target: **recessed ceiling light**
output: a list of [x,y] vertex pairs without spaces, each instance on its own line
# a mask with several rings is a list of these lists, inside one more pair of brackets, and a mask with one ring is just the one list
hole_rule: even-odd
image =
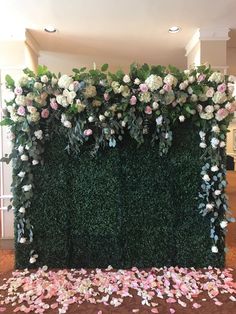
[[56,32],[56,28],[52,26],[48,26],[44,28],[44,31],[50,33],[55,33]]
[[171,26],[173,27],[170,27],[168,31],[170,32],[168,33],[176,33],[180,31],[180,27],[176,26]]

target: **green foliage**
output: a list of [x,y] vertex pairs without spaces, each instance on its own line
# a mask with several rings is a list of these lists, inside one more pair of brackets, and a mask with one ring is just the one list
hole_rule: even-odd
[[[90,155],[90,142],[84,145],[81,151],[79,160],[77,155],[68,155],[64,150],[68,140],[66,134],[54,134],[50,142],[46,142],[44,158],[46,165],[34,168],[34,178],[35,190],[29,214],[30,221],[34,227],[34,248],[39,256],[35,266],[41,266],[45,264],[52,267],[105,267],[110,264],[117,268],[134,266],[143,267],[174,265],[202,267],[210,265],[217,266],[224,266],[224,243],[220,243],[220,254],[210,254],[211,246],[209,217],[202,217],[197,207],[196,197],[199,190],[201,162],[198,135],[191,125],[185,125],[173,131],[173,143],[167,155],[160,157],[158,144],[151,146],[149,136],[145,135],[145,141],[139,148],[135,141],[126,136],[117,148],[108,149],[99,152],[95,158]],[[28,267],[28,259],[29,253],[32,248],[31,244],[24,246],[16,244],[16,266],[20,268]]]
[[15,83],[11,76],[7,74],[5,77],[6,84],[7,88],[14,88]]

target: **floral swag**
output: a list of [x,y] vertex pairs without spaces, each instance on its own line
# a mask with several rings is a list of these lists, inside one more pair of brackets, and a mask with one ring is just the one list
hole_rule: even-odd
[[[226,184],[225,151],[227,127],[236,109],[233,94],[235,77],[212,71],[210,67],[200,66],[195,69],[181,71],[173,67],[131,65],[129,75],[119,70],[114,74],[107,72],[109,66],[105,63],[100,70],[96,69],[86,71],[86,68],[73,69],[73,76],[52,74],[45,66],[39,66],[37,75],[28,69],[24,69],[24,75],[16,82],[7,74],[6,83],[8,91],[5,101],[4,118],[1,124],[10,126],[9,137],[13,145],[11,154],[2,159],[7,162],[12,161],[13,169],[13,180],[12,184],[13,204],[16,213],[17,235],[17,241],[23,245],[33,241],[33,228],[27,215],[30,209],[34,188],[34,180],[31,168],[43,163],[43,154],[45,142],[49,136],[47,126],[54,121],[56,129],[59,125],[65,129],[68,137],[68,151],[72,150],[78,154],[82,145],[89,140],[93,143],[91,153],[95,155],[100,147],[115,147],[127,132],[139,145],[143,142],[146,134],[151,135],[153,145],[159,145],[159,155],[167,153],[172,141],[172,131],[175,126],[189,120],[199,128],[199,144],[203,151],[202,158],[203,164],[200,172],[202,180],[198,196],[198,210],[203,216],[210,215],[212,247],[212,253],[218,253],[217,242],[224,238],[228,222],[233,221],[229,214],[225,190]],[[30,252],[29,263],[35,263],[38,257],[36,250]]]

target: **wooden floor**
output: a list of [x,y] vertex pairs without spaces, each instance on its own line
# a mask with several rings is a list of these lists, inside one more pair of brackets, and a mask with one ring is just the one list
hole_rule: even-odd
[[[12,270],[14,267],[14,253],[12,245],[12,241],[8,242],[0,239],[0,272],[6,272]],[[229,250],[226,255],[226,266],[236,268],[236,223],[229,224],[226,240],[226,244]],[[229,197],[229,205],[234,217],[236,218],[236,171],[228,171],[227,174],[228,185],[227,189],[227,193]]]

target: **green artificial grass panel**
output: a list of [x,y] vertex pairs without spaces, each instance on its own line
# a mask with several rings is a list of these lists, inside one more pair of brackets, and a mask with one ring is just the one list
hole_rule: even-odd
[[[203,217],[199,214],[197,197],[200,184],[200,173],[201,165],[198,133],[187,126],[174,130],[173,144],[167,156],[159,156],[158,144],[152,146],[148,137],[143,145],[139,146],[132,140],[127,138],[115,148],[111,148],[100,151],[96,157],[91,157],[89,150],[89,145],[85,147],[79,156],[70,155],[64,150],[67,140],[65,136],[56,134],[46,145],[44,157],[45,165],[35,167],[34,174],[34,195],[29,215],[31,222],[34,226],[34,247],[39,256],[36,266],[41,266],[45,264],[51,267],[105,267],[110,264],[118,268],[122,267],[126,268],[134,266],[145,267],[171,265],[193,266],[200,267],[209,265],[223,266],[224,262],[223,243],[219,254],[211,254],[210,224],[208,217]],[[28,266],[28,254],[31,248],[16,244],[16,265],[20,268]]]

